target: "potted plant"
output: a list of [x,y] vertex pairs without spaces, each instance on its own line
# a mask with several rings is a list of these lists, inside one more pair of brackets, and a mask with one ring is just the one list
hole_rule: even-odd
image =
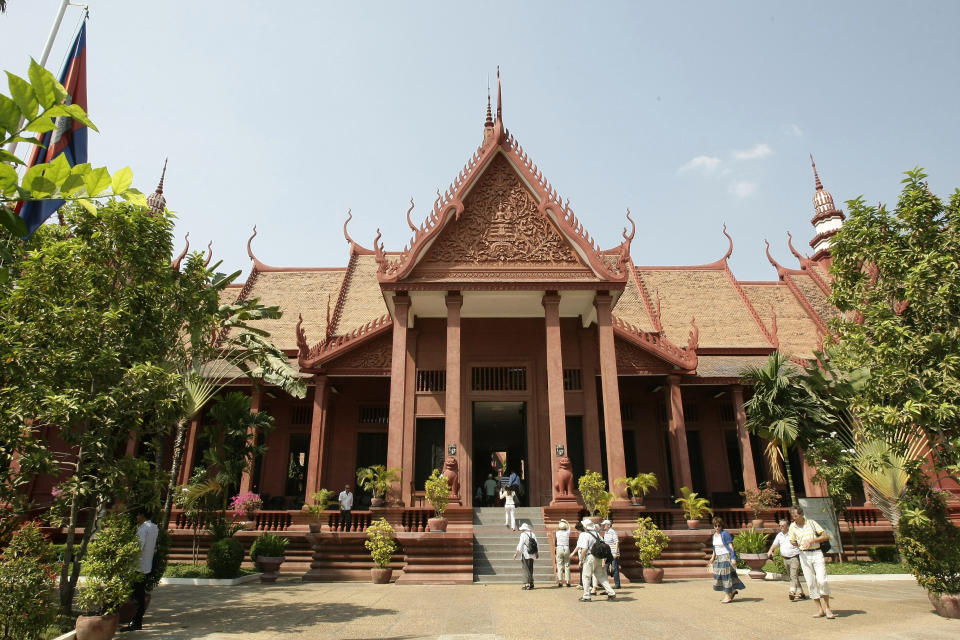
[[948,515],[945,499],[947,492],[925,486],[911,487],[906,497],[898,503],[903,513],[897,527],[898,534],[897,541],[900,552],[919,585],[927,590],[929,601],[938,615],[949,618],[960,618],[960,528],[952,524]]
[[611,504],[615,496],[607,490],[607,484],[603,477],[600,473],[587,470],[585,474],[578,479],[578,488],[587,510],[591,516],[599,516],[605,519],[609,514]]
[[399,481],[402,470],[398,468],[388,469],[383,465],[374,465],[369,467],[365,467],[357,469],[357,478],[358,484],[362,490],[372,493],[371,508],[383,508],[385,498],[395,482]]
[[77,607],[85,613],[76,620],[77,639],[82,640],[106,640],[113,637],[119,622],[118,610],[132,593],[135,581],[139,579],[138,564],[140,552],[140,543],[129,521],[122,514],[108,516],[89,544],[85,560],[86,580],[77,589],[75,602]]
[[367,540],[363,543],[369,551],[376,566],[371,569],[371,577],[374,584],[384,584],[389,583],[392,575],[392,569],[388,567],[396,547],[393,527],[382,517],[366,528]]
[[277,573],[280,566],[285,560],[284,553],[289,541],[288,539],[271,533],[263,533],[253,543],[250,550],[250,556],[263,573],[260,577],[260,583],[276,583]]
[[650,583],[658,583],[662,582],[664,570],[653,566],[653,562],[661,557],[663,550],[669,545],[669,538],[656,525],[650,517],[637,519],[638,528],[633,531],[634,543],[638,550],[639,559],[641,564],[644,581]]
[[309,523],[309,528],[312,533],[320,533],[322,528],[322,524],[320,520],[324,512],[336,502],[334,492],[330,490],[321,488],[320,490],[312,494],[310,504],[305,505],[303,509],[315,517],[317,521]]
[[761,516],[761,512],[768,511],[777,507],[780,503],[780,498],[778,493],[773,487],[769,481],[762,483],[755,489],[748,489],[740,493],[744,500],[744,506],[753,512],[754,519],[752,523],[753,528],[758,530],[763,528],[764,521]]
[[244,492],[232,497],[230,504],[230,508],[237,514],[243,518],[244,526],[245,530],[255,530],[256,526],[254,519],[256,512],[260,510],[263,505],[261,497],[258,494],[250,492]]
[[750,579],[764,579],[766,574],[762,569],[767,560],[767,552],[769,545],[769,534],[763,531],[754,529],[742,529],[733,539],[734,549],[740,559],[750,567]]
[[699,497],[698,493],[694,492],[688,487],[685,486],[681,488],[681,497],[675,499],[675,502],[681,505],[686,518],[687,524],[689,529],[698,529],[700,526],[700,519],[707,514],[713,515],[713,511],[709,507],[709,501],[705,498]]
[[434,469],[430,477],[425,481],[425,492],[427,501],[432,505],[436,513],[436,516],[428,519],[428,528],[430,532],[445,532],[448,522],[444,516],[450,497],[450,487],[448,478],[440,474],[439,469]]
[[633,477],[626,477],[617,479],[615,483],[624,485],[630,493],[632,506],[641,506],[645,496],[651,489],[655,489],[659,486],[657,476],[651,472],[649,473],[640,473]]

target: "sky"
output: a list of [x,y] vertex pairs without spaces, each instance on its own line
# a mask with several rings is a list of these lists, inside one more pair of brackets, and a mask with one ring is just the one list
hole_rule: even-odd
[[[345,267],[349,252],[341,227],[351,208],[350,236],[369,249],[379,227],[387,250],[400,250],[411,238],[405,215],[413,196],[413,220],[420,222],[481,142],[488,84],[501,67],[504,123],[604,249],[619,244],[628,207],[638,225],[631,252],[636,265],[704,264],[719,259],[727,249],[724,224],[735,241],[730,266],[740,280],[774,280],[777,275],[764,256],[764,238],[781,264],[796,266],[786,246],[790,230],[800,251],[811,254],[814,183],[809,153],[838,205],[861,194],[868,203],[895,203],[904,169],[925,166],[933,192],[945,197],[960,185],[960,120],[957,116],[960,2],[789,2],[404,2],[88,0],[88,111],[101,132],[90,134],[90,162],[111,168],[133,167],[135,187],[153,193],[165,158],[170,158],[163,192],[177,216],[177,243],[189,231],[192,249],[212,244],[224,271],[249,270],[246,242],[256,224],[255,255],[264,263],[277,266]],[[56,0],[11,0],[0,20],[0,68],[25,76],[30,57],[39,58],[60,2]],[[46,67],[58,74],[84,10],[70,6]]]

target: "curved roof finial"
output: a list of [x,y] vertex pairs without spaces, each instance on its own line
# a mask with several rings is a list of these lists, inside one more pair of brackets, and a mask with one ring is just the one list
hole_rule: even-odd
[[699,345],[699,329],[695,322],[695,316],[691,316],[691,324],[692,328],[688,336],[687,351],[696,351]]
[[502,121],[502,102],[501,87],[500,68],[498,64],[497,69],[497,109],[496,113],[498,122]]
[[204,267],[208,266],[212,258],[213,253],[212,252],[212,239],[208,244],[208,254],[204,262]]
[[257,234],[257,229],[256,225],[254,225],[252,234],[248,240],[247,247],[248,256],[252,260],[256,262],[257,260],[252,251],[252,241]]
[[634,221],[632,220],[631,213],[629,206],[626,210],[626,218],[630,221],[631,225],[631,230],[628,236],[626,226],[623,231],[623,236],[628,245],[632,240],[634,238],[636,229]]
[[797,259],[801,264],[804,262],[804,258],[795,248],[792,244],[792,235],[788,230],[787,234],[788,236],[788,246],[791,252]]
[[815,185],[817,191],[821,191],[823,188],[822,184],[818,175],[814,159],[811,152],[810,156],[811,162],[813,168],[815,179]]
[[765,239],[764,241],[766,245],[766,256],[771,265],[775,267],[779,272],[784,269],[772,256],[770,252],[770,245],[769,241]]
[[721,260],[726,260],[730,258],[732,254],[733,250],[733,242],[732,238],[728,232],[727,233],[727,228],[725,223],[724,223],[722,231],[727,238],[729,242],[729,246],[728,250]]
[[410,215],[415,206],[413,197],[411,197],[410,202],[410,207],[407,212],[406,216],[409,228],[415,232],[417,231],[417,227],[412,221]]
[[181,253],[171,262],[171,266],[174,270],[179,271],[181,267],[181,263],[183,259],[186,255],[189,249],[189,232],[187,232],[184,238],[186,245]]
[[772,318],[772,326],[771,333],[772,341],[774,348],[779,348],[778,323],[777,314],[773,304],[771,302],[769,305]]
[[348,216],[343,225],[343,233],[346,240],[348,244],[354,245],[356,244],[350,236],[347,230],[347,226],[352,218],[352,207],[348,211]]

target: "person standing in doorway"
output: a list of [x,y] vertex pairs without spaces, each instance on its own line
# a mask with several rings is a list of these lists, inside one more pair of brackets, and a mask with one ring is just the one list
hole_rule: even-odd
[[534,588],[533,568],[534,564],[534,559],[539,557],[538,550],[538,546],[535,535],[527,523],[522,523],[520,527],[521,535],[515,552],[513,558],[517,559],[519,553],[522,564],[524,579],[523,590],[530,590]]
[[509,472],[508,485],[512,490],[514,494],[514,499],[516,504],[519,505],[521,490],[521,485],[520,487],[521,479],[514,469]]
[[141,545],[141,549],[137,567],[138,578],[134,586],[133,598],[136,604],[135,614],[131,622],[120,630],[123,632],[141,630],[146,607],[146,579],[153,569],[153,563],[159,530],[157,526],[148,518],[145,509],[141,508],[136,511],[136,519],[138,524],[137,535]]
[[800,550],[789,542],[789,522],[783,518],[779,523],[779,530],[767,554],[768,558],[773,558],[775,548],[779,547],[781,555],[788,570],[790,579],[789,601],[806,599],[800,580]]
[[791,508],[791,517],[793,521],[788,530],[789,541],[794,547],[799,549],[799,555],[801,567],[808,586],[810,598],[817,602],[819,610],[813,617],[820,618],[835,619],[836,615],[830,610],[829,599],[830,589],[827,579],[825,560],[819,544],[829,540],[829,536],[818,523],[804,517],[803,509],[795,506]]
[[485,506],[489,507],[494,506],[497,487],[497,482],[494,478],[493,474],[488,474],[488,477],[484,483],[484,490]]
[[613,529],[611,520],[604,520],[601,524],[604,535],[604,541],[610,548],[612,556],[607,562],[606,567],[607,575],[613,579],[615,589],[621,589],[619,557],[620,559],[618,533]]
[[557,586],[561,587],[565,586],[570,588],[570,550],[569,546],[570,530],[568,522],[564,519],[559,519],[556,535],[556,546],[555,557]]
[[515,498],[515,494],[511,486],[508,486],[500,490],[500,499],[504,502],[505,518],[506,527],[516,532],[515,514],[516,510]]
[[351,515],[354,498],[350,485],[348,483],[338,496],[338,500],[340,507],[340,521],[342,530],[349,531],[352,523],[351,519]]

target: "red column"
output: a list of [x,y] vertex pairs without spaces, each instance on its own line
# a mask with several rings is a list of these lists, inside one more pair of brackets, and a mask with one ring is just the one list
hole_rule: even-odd
[[755,471],[750,435],[746,428],[746,417],[743,396],[743,386],[734,384],[731,389],[733,397],[738,439],[742,463],[742,475],[745,489],[757,489],[758,485]]
[[597,343],[592,328],[581,328],[579,332],[580,336],[583,393],[584,397],[584,432],[583,436],[585,468],[592,470],[600,470],[602,466],[601,457],[599,421],[596,387],[596,375]]
[[[252,467],[255,460],[249,460],[246,469],[242,474],[239,491],[240,493],[250,491],[252,484]],[[255,384],[252,389],[251,396],[251,404],[250,413],[258,413],[262,402],[262,388]],[[256,430],[252,427],[250,427],[247,434],[248,440],[255,440],[256,436]]]
[[181,468],[179,483],[181,485],[186,485],[192,474],[192,467],[199,427],[199,420],[195,418],[190,423],[188,430]]
[[[551,486],[557,477],[559,457],[556,452],[559,447],[563,447],[564,455],[567,456],[566,423],[560,319],[559,311],[560,297],[556,291],[549,291],[542,297],[542,304],[545,310],[546,348],[549,437],[547,456],[551,463]],[[559,500],[554,487],[552,504],[557,504]],[[565,496],[564,501],[576,500],[571,496]]]
[[[394,305],[393,332],[388,437],[387,468],[403,467],[404,455],[405,394],[406,388],[408,314],[411,301],[406,292],[398,292],[393,299]],[[410,469],[402,472],[400,484],[402,494],[410,492],[406,485],[409,480]]]
[[[797,451],[802,464],[804,489],[807,497],[826,497],[827,493],[823,484],[815,481],[813,478],[816,472],[807,462],[803,450],[798,447]],[[796,479],[793,481],[796,483]]]
[[328,388],[328,377],[324,374],[317,374],[315,378],[310,440],[308,458],[308,465],[306,485],[306,506],[313,503],[312,495],[322,487],[322,469],[327,411],[327,405],[329,397]]
[[618,380],[612,322],[612,296],[602,291],[595,298],[597,313],[598,335],[603,403],[604,410],[608,479],[610,491],[617,496],[614,504],[626,504],[625,488],[615,483],[616,479],[626,476]]
[[450,447],[455,445],[457,453],[455,457],[458,463],[458,470],[460,485],[460,495],[451,495],[450,505],[471,504],[473,495],[470,489],[472,485],[465,477],[464,466],[461,462],[464,458],[461,428],[461,320],[460,315],[463,299],[459,292],[449,292],[445,299],[447,310],[446,351],[445,429],[445,439],[444,444],[448,457]]
[[686,433],[681,391],[679,384],[680,380],[679,376],[672,375],[667,377],[667,386],[666,390],[669,413],[669,426],[671,449],[676,487],[678,492],[681,486],[693,487]]

